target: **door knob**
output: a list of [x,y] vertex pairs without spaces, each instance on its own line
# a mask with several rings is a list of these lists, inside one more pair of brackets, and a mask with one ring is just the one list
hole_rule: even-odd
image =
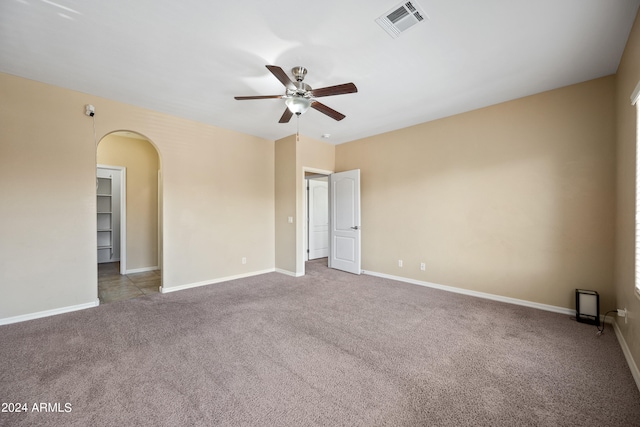
[[354,226],[350,227],[351,229],[358,230],[359,228],[359,226]]

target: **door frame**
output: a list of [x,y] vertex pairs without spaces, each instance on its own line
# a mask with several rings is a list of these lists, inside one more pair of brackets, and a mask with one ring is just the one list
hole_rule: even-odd
[[306,179],[305,175],[307,172],[319,175],[324,175],[328,176],[334,173],[334,171],[302,166],[302,183],[298,200],[299,200],[298,207],[300,214],[298,217],[304,219],[301,221],[297,221],[296,238],[298,250],[296,252],[296,275],[297,277],[306,275],[305,266],[305,253],[306,249],[305,238],[305,233],[308,233],[308,226],[307,222],[308,216],[307,193],[306,184]]
[[[126,167],[100,164],[96,164],[96,172],[98,168],[114,170],[120,172],[121,176],[120,185],[120,259],[120,274],[122,275],[126,274]],[[97,229],[97,222],[96,224],[96,231]]]
[[[327,190],[328,192],[329,175],[314,174],[314,175],[305,176],[305,185],[306,187],[304,204],[305,208],[305,216],[303,219],[306,226],[305,231],[305,246],[306,250],[304,252],[305,262],[310,260],[311,240],[312,231],[310,227],[312,212],[309,208],[310,208],[312,204],[310,196],[311,192],[310,191],[311,181],[326,180]],[[327,194],[327,213],[329,213],[328,198]],[[313,259],[321,258],[320,256]]]

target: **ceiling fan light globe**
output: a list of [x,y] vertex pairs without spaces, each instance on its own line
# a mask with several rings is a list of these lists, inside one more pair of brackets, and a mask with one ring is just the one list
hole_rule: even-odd
[[311,104],[310,99],[301,97],[292,97],[285,99],[285,103],[288,109],[293,113],[299,116],[299,115],[303,114],[307,111]]

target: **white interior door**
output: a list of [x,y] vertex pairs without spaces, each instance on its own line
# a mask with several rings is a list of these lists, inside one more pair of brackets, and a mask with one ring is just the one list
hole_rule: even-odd
[[328,257],[329,251],[329,200],[328,177],[316,179],[308,179],[309,189],[308,203],[309,217],[308,238],[309,260]]
[[330,198],[330,247],[329,267],[357,274],[361,274],[361,240],[360,217],[360,169],[331,174],[329,178]]

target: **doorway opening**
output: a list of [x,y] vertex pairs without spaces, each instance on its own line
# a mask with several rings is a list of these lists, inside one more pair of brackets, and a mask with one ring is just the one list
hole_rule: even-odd
[[[311,239],[311,245],[316,245],[316,249],[321,249],[322,245],[321,243],[324,235],[321,224],[326,217],[327,227],[327,246],[329,238],[328,235],[329,210],[328,201],[328,178],[334,172],[332,171],[307,167],[303,167],[303,179],[301,199],[302,201],[302,229],[299,228],[298,240],[297,263],[297,274],[301,276],[306,274],[305,264],[310,261],[317,263],[322,263],[326,260],[328,265],[328,256],[315,258],[314,257],[322,254],[322,252],[317,252],[311,255],[311,249],[309,245]],[[309,204],[310,200],[313,196],[310,196],[311,186],[315,187],[316,196],[320,201],[315,208],[316,212],[310,212]],[[326,210],[322,210],[321,206],[324,202],[323,190],[321,188],[325,179],[327,183],[327,193]],[[310,238],[309,233],[314,232],[312,222],[318,223],[317,232],[319,233]],[[311,204],[315,205],[316,200],[311,200]]]
[[329,197],[328,176],[326,175],[308,173],[305,177],[306,189],[306,215],[305,222],[307,225],[305,235],[305,261],[309,261],[324,258],[328,258],[329,252]]
[[161,163],[159,153],[155,145],[145,136],[133,131],[116,131],[104,136],[98,144],[96,178],[98,254],[98,296],[101,303],[105,303],[138,297],[158,292],[162,282],[162,194]]
[[309,201],[312,197],[308,195],[307,188],[308,178],[319,180],[325,175],[328,179],[328,200],[326,214],[328,225],[328,256],[327,263],[328,267],[356,274],[361,274],[361,242],[360,189],[360,170],[358,169],[335,173],[303,167],[303,192],[302,202],[303,221],[297,233],[298,243],[297,260],[297,271],[299,276],[306,275],[305,263],[309,258],[313,245],[310,241],[309,235],[313,230],[311,223]]

